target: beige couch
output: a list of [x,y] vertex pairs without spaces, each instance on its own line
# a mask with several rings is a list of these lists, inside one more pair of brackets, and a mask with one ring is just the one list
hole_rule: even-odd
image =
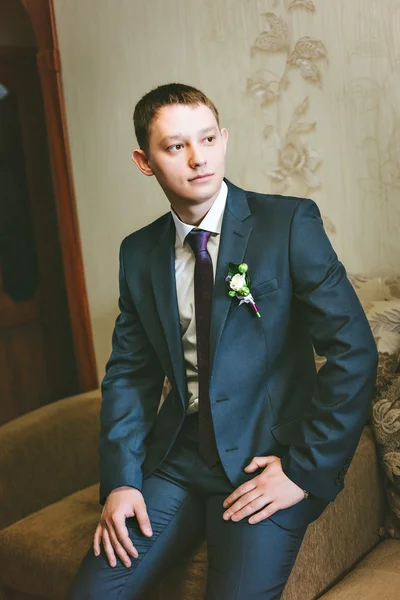
[[[100,394],[95,391],[50,404],[0,427],[0,600],[62,599],[82,558],[90,544],[101,510],[98,500],[97,440],[99,420]],[[318,519],[309,526],[294,568],[284,592],[283,600],[309,600],[319,598],[326,600],[398,600],[400,596],[400,541],[383,538],[383,525],[386,506],[374,437],[370,426],[366,426],[354,458],[345,478],[345,488]],[[206,550],[203,545],[184,563],[178,564],[163,582],[155,582],[154,590],[146,596],[146,600],[200,600],[203,596],[206,571]]]

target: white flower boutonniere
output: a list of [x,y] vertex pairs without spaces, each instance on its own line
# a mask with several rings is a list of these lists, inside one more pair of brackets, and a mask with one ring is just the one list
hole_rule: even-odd
[[230,262],[228,268],[228,274],[225,280],[226,280],[229,286],[229,296],[236,297],[240,300],[239,306],[243,303],[249,303],[255,314],[259,319],[261,316],[250,290],[250,277],[248,273],[248,265],[245,263],[237,264]]

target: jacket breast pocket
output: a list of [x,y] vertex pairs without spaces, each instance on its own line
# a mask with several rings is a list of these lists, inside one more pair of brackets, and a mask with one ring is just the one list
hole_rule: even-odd
[[278,277],[270,280],[260,283],[251,287],[251,292],[255,300],[259,299],[268,294],[278,289],[279,289],[279,282]]

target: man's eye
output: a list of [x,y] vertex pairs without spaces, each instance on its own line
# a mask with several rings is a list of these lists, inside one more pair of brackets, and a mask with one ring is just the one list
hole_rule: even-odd
[[205,139],[209,142],[212,142],[215,138],[215,136],[209,136]]
[[177,149],[178,150],[183,147],[183,144],[175,144],[175,145],[168,147],[167,150]]

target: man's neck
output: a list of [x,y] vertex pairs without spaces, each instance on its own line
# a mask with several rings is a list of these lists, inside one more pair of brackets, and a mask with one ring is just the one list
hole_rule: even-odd
[[170,201],[171,207],[182,222],[189,225],[198,226],[214,204],[221,190],[221,187],[210,199],[199,204],[188,205],[187,200],[176,198]]
[[187,205],[183,206],[182,204],[175,203],[171,203],[172,208],[182,222],[189,225],[198,226],[209,211],[214,203],[216,198],[213,198],[201,204],[201,205],[189,207]]

